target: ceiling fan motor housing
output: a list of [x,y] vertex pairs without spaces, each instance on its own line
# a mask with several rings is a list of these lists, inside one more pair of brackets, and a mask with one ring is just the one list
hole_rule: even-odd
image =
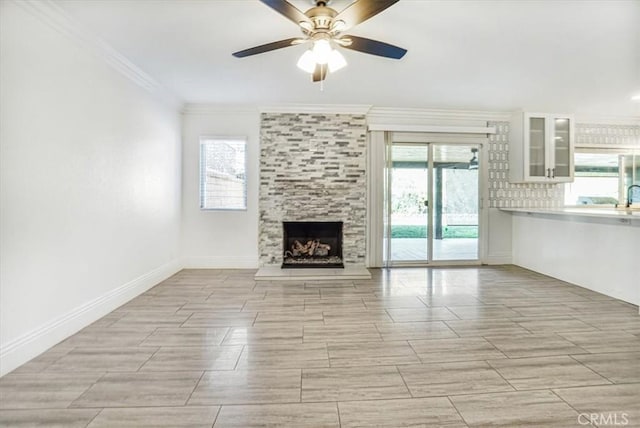
[[319,6],[314,7],[305,12],[305,15],[313,22],[314,31],[323,30],[327,31],[331,30],[334,18],[338,13],[333,9],[329,7],[320,5],[321,2],[318,2]]

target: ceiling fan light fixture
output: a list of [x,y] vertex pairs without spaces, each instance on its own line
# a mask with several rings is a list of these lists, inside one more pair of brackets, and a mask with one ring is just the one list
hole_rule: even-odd
[[325,39],[320,39],[315,41],[314,41],[312,50],[315,61],[318,64],[327,64],[330,56],[333,50],[333,49],[329,41]]
[[331,30],[334,33],[338,33],[342,31],[342,30],[346,28],[346,24],[345,21],[341,20],[336,20],[332,23]]
[[310,74],[314,72],[316,64],[315,57],[311,50],[306,50],[303,54],[299,59],[297,63],[297,67],[306,72]]
[[347,61],[344,57],[338,50],[334,49],[330,53],[328,61],[328,66],[329,72],[333,73],[334,72],[339,70],[343,68],[347,65]]
[[304,30],[308,32],[311,32],[313,29],[313,25],[311,22],[307,21],[300,21],[299,24],[300,27]]

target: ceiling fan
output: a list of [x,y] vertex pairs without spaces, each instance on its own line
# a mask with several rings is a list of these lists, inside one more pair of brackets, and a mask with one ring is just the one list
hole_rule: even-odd
[[352,35],[343,35],[344,32],[385,10],[400,0],[356,0],[343,10],[339,12],[328,6],[330,0],[320,0],[314,1],[315,5],[304,13],[286,0],[260,0],[261,2],[292,21],[300,27],[304,37],[291,38],[270,43],[235,52],[233,56],[241,58],[291,46],[309,43],[313,46],[302,55],[297,63],[298,67],[311,74],[314,82],[324,81],[328,72],[334,72],[346,65],[346,60],[339,51],[335,49],[336,46],[361,52],[388,58],[399,59],[403,57],[407,51],[402,48],[382,42]]

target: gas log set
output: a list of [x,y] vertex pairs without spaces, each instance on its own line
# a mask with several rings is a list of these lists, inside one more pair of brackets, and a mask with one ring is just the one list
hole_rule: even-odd
[[344,267],[342,256],[342,234],[343,222],[283,222],[283,268],[340,268]]

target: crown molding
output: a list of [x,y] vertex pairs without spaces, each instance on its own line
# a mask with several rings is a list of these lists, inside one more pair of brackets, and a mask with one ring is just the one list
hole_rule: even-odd
[[414,133],[437,133],[460,134],[496,134],[496,127],[481,126],[445,126],[423,125],[391,124],[370,124],[367,128],[371,131],[405,132]]
[[[454,121],[467,120],[490,121],[511,121],[513,112],[509,111],[505,112],[462,110],[428,109],[408,108],[372,107],[367,115],[369,122],[377,123],[394,122],[394,120],[400,120],[404,122],[435,121]],[[576,123],[585,124],[619,125],[634,126],[640,125],[640,117],[636,116],[608,116],[586,115],[575,114]]]
[[181,105],[176,96],[168,91],[149,75],[117,51],[103,40],[93,34],[79,23],[65,11],[63,7],[50,0],[9,0],[16,5],[37,18],[42,22],[87,50],[93,55],[103,60],[112,68],[128,79],[149,92],[157,95],[166,102],[175,107]]
[[575,114],[575,120],[577,124],[594,125],[609,125],[632,126],[640,126],[640,117],[634,116],[607,116],[581,115]]
[[366,116],[373,122],[382,122],[400,119],[404,121],[455,121],[466,120],[489,121],[510,121],[512,113],[510,112],[477,111],[469,110],[455,110],[433,109],[403,108],[379,107],[373,107]]
[[335,114],[342,114],[365,115],[370,111],[371,107],[370,105],[352,105],[346,104],[342,105],[338,104],[278,104],[276,105],[262,105],[257,108],[262,113],[312,113]]
[[185,103],[181,110],[181,114],[186,115],[210,115],[233,114],[252,114],[259,115],[259,110],[256,106],[240,105],[229,105],[213,104]]

